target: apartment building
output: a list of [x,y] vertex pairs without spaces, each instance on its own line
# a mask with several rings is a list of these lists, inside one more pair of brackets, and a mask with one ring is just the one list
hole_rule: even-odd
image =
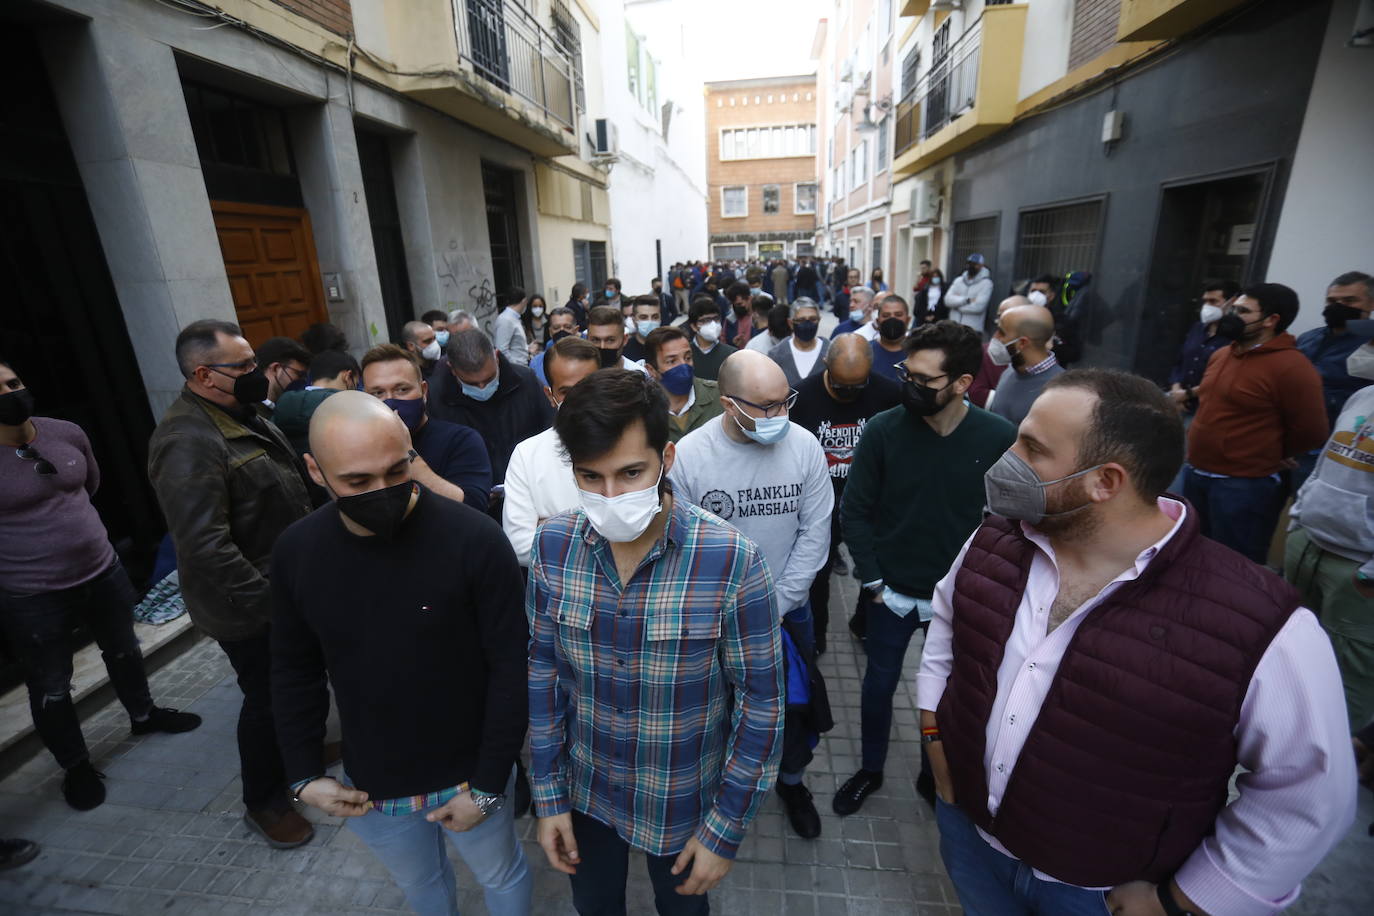
[[817,207],[816,158],[818,140],[816,117],[816,80],[813,74],[705,83],[705,142],[709,191],[707,205],[710,257],[718,259],[783,258],[812,253]]
[[893,81],[897,39],[894,0],[836,0],[830,13],[818,25],[813,51],[818,67],[820,104],[818,108],[823,162],[818,165],[824,207],[817,224],[816,247],[825,254],[843,257],[849,266],[860,270],[866,282],[879,267],[890,289],[897,290],[892,273],[896,240],[894,236],[892,159],[894,118]]
[[1344,270],[1371,269],[1366,242],[1374,228],[1374,192],[1357,151],[1374,148],[1374,121],[1348,115],[1361,108],[1365,88],[1374,84],[1374,6],[1354,0],[1290,3],[1283,0],[1036,0],[1032,3],[985,0],[909,0],[902,2],[893,172],[908,203],[910,231],[931,239],[925,250],[952,275],[972,251],[985,255],[1000,295],[1041,273],[1092,272],[1094,280],[1076,306],[1089,363],[1129,368],[1162,380],[1195,313],[1198,284],[1206,277],[1283,282],[1298,290],[1303,306],[1294,330],[1318,325],[1326,283]]

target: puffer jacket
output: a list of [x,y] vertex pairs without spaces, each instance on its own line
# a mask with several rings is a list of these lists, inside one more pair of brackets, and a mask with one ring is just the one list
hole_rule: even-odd
[[976,276],[970,279],[966,272],[961,272],[950,284],[942,302],[949,310],[949,318],[983,333],[985,316],[993,290],[993,282],[989,269],[985,266],[980,268]]
[[280,532],[312,511],[298,460],[286,438],[272,423],[260,417],[244,422],[184,389],[180,397],[169,407],[151,437],[148,472],[176,550],[182,593],[193,622],[215,640],[230,641],[248,639],[262,632],[270,620],[272,603],[268,579],[271,550]]

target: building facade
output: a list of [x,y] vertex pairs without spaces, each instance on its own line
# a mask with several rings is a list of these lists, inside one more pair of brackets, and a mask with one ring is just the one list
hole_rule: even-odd
[[897,291],[892,274],[896,244],[892,214],[894,197],[892,170],[894,66],[897,55],[896,17],[893,0],[836,0],[832,15],[819,22],[813,54],[817,58],[820,101],[818,109],[823,161],[818,169],[824,206],[818,222],[816,244],[819,252],[843,258],[849,267],[858,269],[867,284],[876,268],[883,270],[884,284]]
[[1336,150],[1369,149],[1374,133],[1368,120],[1343,116],[1366,86],[1374,85],[1374,55],[1368,37],[1356,38],[1360,5],[1354,0],[1293,4],[1275,0],[1220,2],[1101,0],[1038,0],[1034,3],[904,3],[894,172],[917,187],[910,197],[930,223],[934,259],[951,275],[972,251],[985,255],[1000,296],[1042,273],[1092,272],[1093,280],[1074,308],[1085,344],[1085,363],[1124,367],[1163,380],[1196,313],[1199,284],[1206,278],[1284,282],[1297,290],[1304,305],[1294,330],[1319,325],[1325,285],[1341,271],[1371,268],[1367,251],[1374,191],[1353,158]]
[[812,253],[817,206],[816,157],[818,146],[815,76],[807,75],[709,82],[705,86],[705,143],[709,190],[706,210],[711,258],[726,260],[789,258]]
[[402,324],[431,309],[466,309],[488,325],[514,286],[562,299],[576,278],[598,283],[620,260],[647,282],[656,266],[654,234],[631,225],[620,250],[611,231],[616,195],[632,201],[645,183],[625,180],[625,151],[651,166],[655,199],[684,215],[671,238],[675,258],[705,245],[704,164],[695,183],[675,158],[700,147],[683,136],[672,148],[660,102],[672,98],[677,123],[692,130],[683,106],[700,111],[700,91],[660,90],[653,106],[658,143],[641,143],[623,122],[621,159],[601,162],[588,138],[599,118],[626,118],[602,78],[626,82],[626,0],[14,0],[0,7],[0,25],[10,39],[0,170],[4,256],[26,268],[0,318],[0,346],[36,393],[40,413],[75,420],[89,433],[106,477],[97,506],[135,573],[164,530],[144,473],[147,439],[157,419],[182,388],[172,349],[179,328],[204,317],[238,321],[253,344],[327,320],[342,328],[354,353],[399,336]]

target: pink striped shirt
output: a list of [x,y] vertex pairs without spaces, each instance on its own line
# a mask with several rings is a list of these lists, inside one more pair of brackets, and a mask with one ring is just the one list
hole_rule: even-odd
[[[1350,828],[1355,812],[1356,776],[1341,681],[1329,640],[1311,611],[1301,607],[1278,633],[1255,669],[1235,732],[1239,764],[1245,769],[1235,782],[1240,795],[1218,815],[1214,830],[1175,874],[1180,887],[1203,911],[1231,916],[1272,913],[1291,904],[1299,894],[1301,881]],[[1024,523],[1022,529],[1037,548],[1015,624],[998,671],[998,690],[986,731],[985,769],[988,775],[988,810],[996,814],[1021,751],[1053,681],[1065,651],[1082,621],[1123,583],[1136,579],[1179,529],[1187,508],[1183,503],[1161,497],[1158,505],[1176,524],[1162,539],[1144,550],[1130,566],[1052,632],[1048,632],[1049,613],[1059,589],[1059,574],[1051,542]],[[951,669],[953,581],[968,548],[967,542],[946,577],[937,584],[933,597],[933,614],[916,683],[919,708],[936,710]],[[980,830],[985,840],[1004,854],[1011,855],[994,838]],[[1056,880],[1036,870],[1037,878]]]

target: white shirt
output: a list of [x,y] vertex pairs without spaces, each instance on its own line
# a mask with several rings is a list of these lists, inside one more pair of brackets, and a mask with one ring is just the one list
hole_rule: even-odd
[[[1237,777],[1238,799],[1218,814],[1213,835],[1206,838],[1175,874],[1181,889],[1206,912],[1239,916],[1269,914],[1297,899],[1301,881],[1347,831],[1355,813],[1355,772],[1340,678],[1329,640],[1311,611],[1297,610],[1267,648],[1253,674],[1236,729],[1238,761],[1248,771]],[[1186,509],[1183,503],[1162,497],[1158,505],[1176,522],[1167,534],[1139,554],[1135,563],[1048,633],[1048,618],[1061,583],[1052,545],[1044,535],[1024,524],[1023,529],[1037,549],[997,676],[997,693],[987,725],[984,764],[988,780],[987,810],[997,813],[1022,750],[1078,626],[1122,584],[1137,579],[1180,528]],[[934,616],[923,649],[917,687],[918,708],[936,710],[945,689],[952,662],[952,591],[969,545],[967,541],[947,576],[937,584],[933,597]],[[1012,855],[981,828],[981,836],[1000,852]],[[1036,870],[1038,879],[1056,880]]]
[[877,339],[879,334],[871,321],[863,325],[854,332],[870,342]]
[[522,566],[528,566],[537,526],[543,520],[577,508],[580,504],[580,497],[570,464],[553,427],[519,443],[513,451],[506,473],[502,526]]
[[630,358],[622,356],[622,368],[625,370],[636,370],[647,375],[648,371],[642,360],[631,360]]
[[678,411],[673,411],[670,406],[669,411],[670,415],[676,417],[680,417],[690,410],[695,403],[695,384],[689,390],[688,397],[682,409]]
[[783,339],[774,338],[768,330],[762,333],[754,336],[746,343],[746,349],[752,350],[766,354]]
[[821,352],[822,348],[820,344],[813,341],[813,346],[811,350],[807,351],[799,349],[794,338],[789,338],[789,344],[793,360],[800,377],[804,379],[809,376]]

